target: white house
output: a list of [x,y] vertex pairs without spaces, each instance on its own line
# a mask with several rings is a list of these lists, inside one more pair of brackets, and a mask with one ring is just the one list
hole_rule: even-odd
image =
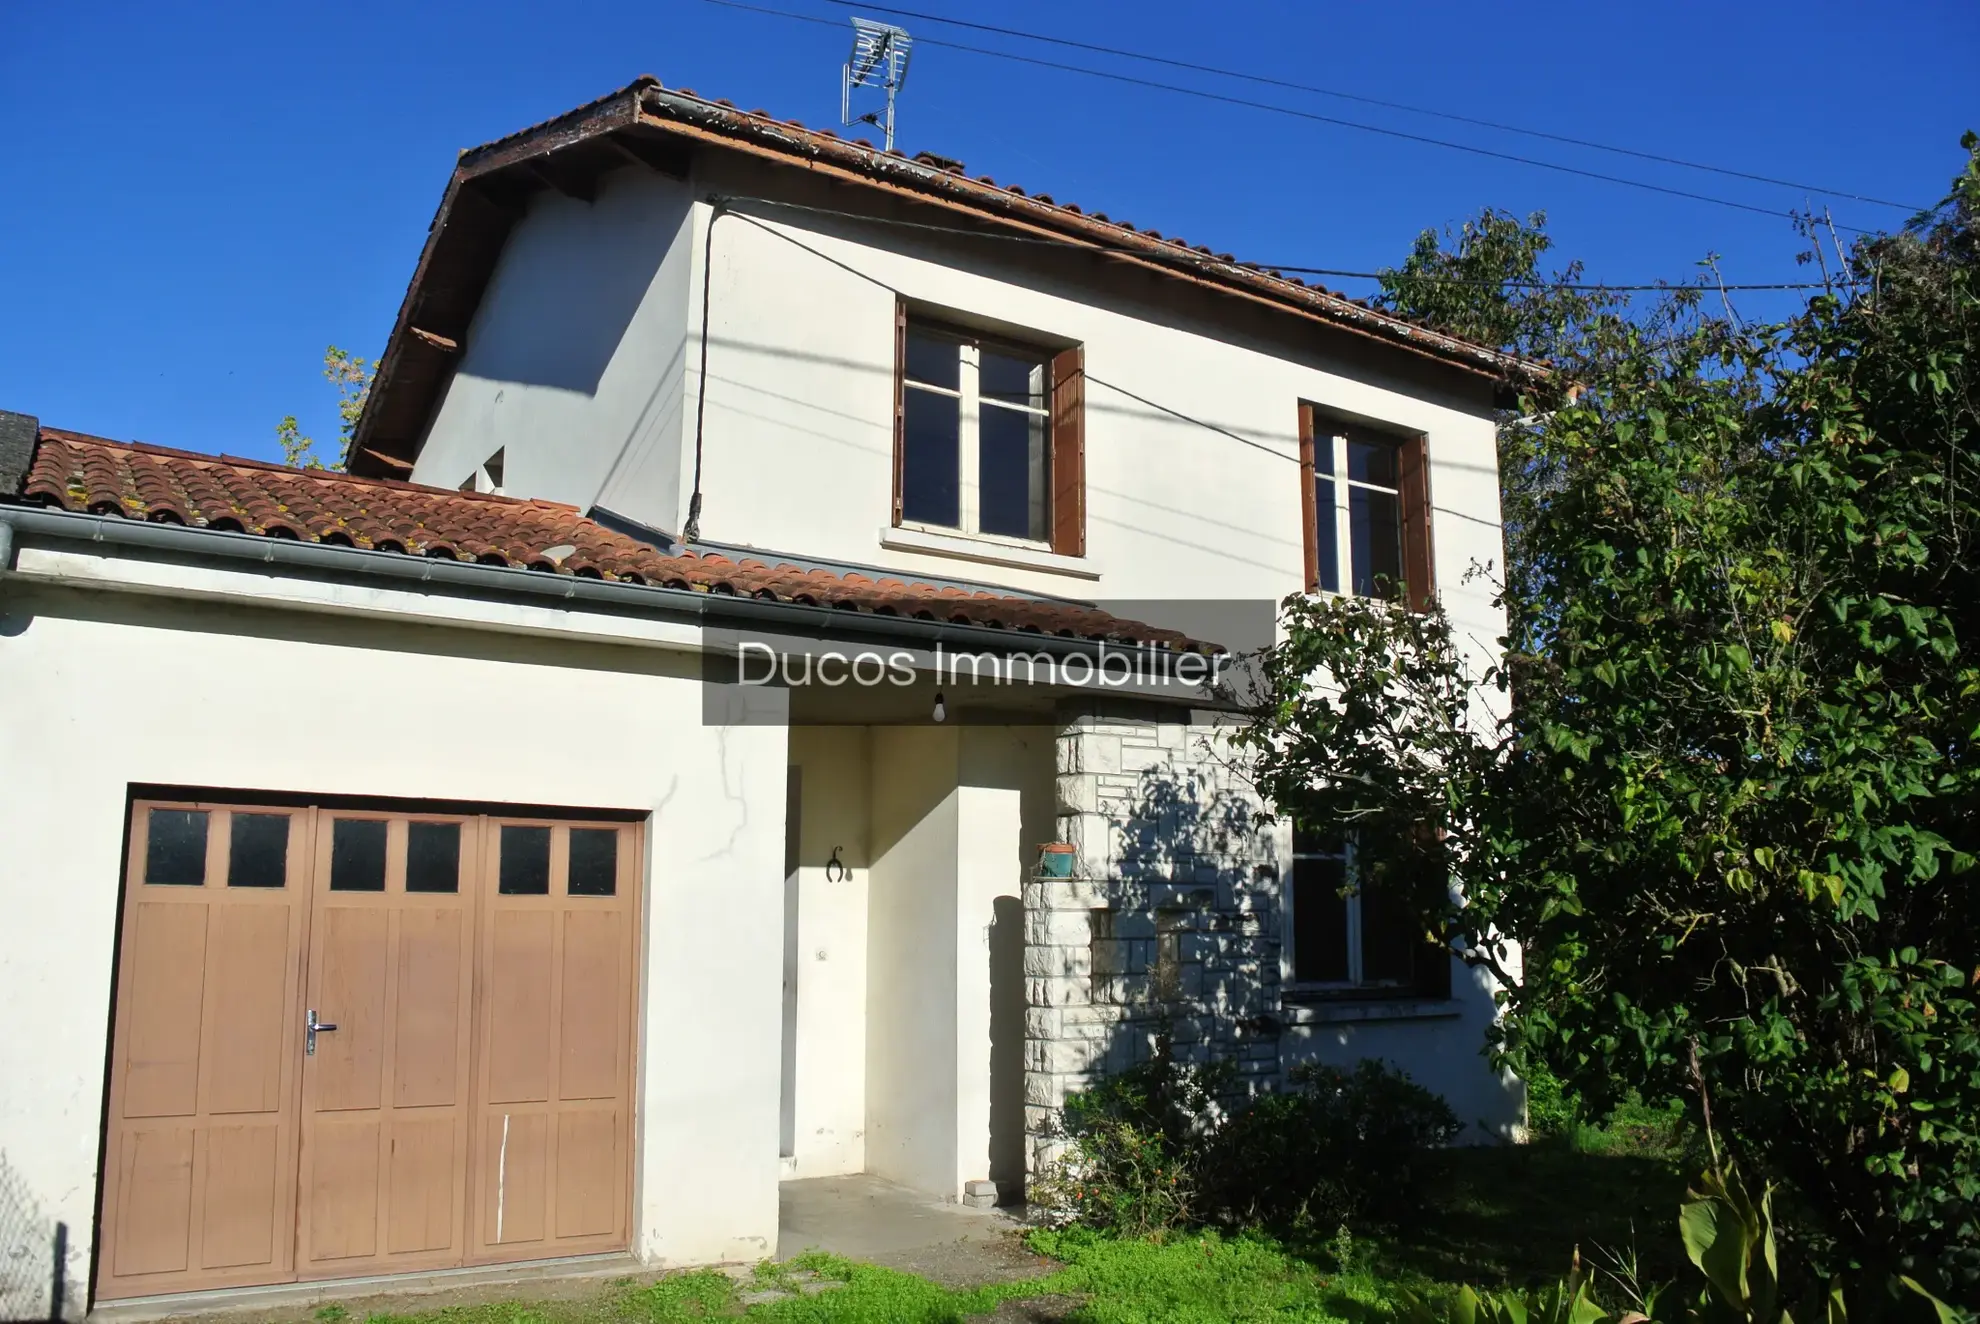
[[[23,1228],[2,1307],[45,1312],[58,1256],[63,1307],[269,1284],[628,1251],[655,1265],[757,1258],[774,1249],[780,1180],[868,1172],[951,1199],[1018,1198],[1064,1091],[1152,1051],[1236,1060],[1255,1089],[1303,1059],[1390,1058],[1488,1134],[1514,1134],[1524,1094],[1480,1054],[1494,1004],[1481,976],[1387,922],[1337,857],[1269,817],[1228,757],[1229,711],[1203,683],[1216,652],[1268,639],[1274,603],[1299,590],[1441,599],[1484,670],[1504,621],[1469,567],[1501,558],[1493,403],[1523,365],[1315,288],[1073,206],[645,81],[460,158],[419,261],[344,476],[103,441],[0,414],[0,841],[0,1225]],[[1036,876],[1041,844],[1075,847],[1071,879]]]

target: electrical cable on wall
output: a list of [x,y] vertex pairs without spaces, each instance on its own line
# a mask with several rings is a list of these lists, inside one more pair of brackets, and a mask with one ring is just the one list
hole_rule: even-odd
[[697,377],[693,478],[687,515],[682,531],[682,543],[691,544],[699,540],[703,495],[702,485],[704,432],[711,296],[714,226],[722,216],[732,214],[723,198],[710,197],[711,211],[703,247],[703,276],[699,336],[699,365]]

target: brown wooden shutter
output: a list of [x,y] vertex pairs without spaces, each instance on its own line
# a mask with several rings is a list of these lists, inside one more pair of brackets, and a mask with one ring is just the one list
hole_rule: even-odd
[[892,513],[891,518],[893,526],[900,526],[903,520],[904,498],[904,404],[907,322],[907,311],[905,302],[897,299],[894,336],[895,352],[893,396]]
[[1312,406],[1302,403],[1299,408],[1299,458],[1305,587],[1307,592],[1316,592],[1319,587],[1317,532],[1315,443]]
[[1427,611],[1435,601],[1430,484],[1426,437],[1419,435],[1401,443],[1398,456],[1403,565],[1409,604],[1412,610]]
[[1062,555],[1083,557],[1085,550],[1084,413],[1083,347],[1074,347],[1057,354],[1052,361],[1051,460],[1052,551]]

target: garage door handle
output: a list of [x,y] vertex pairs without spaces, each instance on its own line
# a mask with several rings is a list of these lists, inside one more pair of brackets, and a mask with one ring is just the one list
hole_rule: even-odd
[[306,1056],[313,1056],[316,1048],[316,1035],[320,1032],[336,1031],[337,1024],[318,1022],[314,1008],[306,1011]]

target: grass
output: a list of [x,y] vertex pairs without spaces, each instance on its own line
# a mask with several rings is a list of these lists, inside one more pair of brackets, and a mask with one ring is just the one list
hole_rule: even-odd
[[[822,1254],[804,1255],[786,1265],[765,1266],[743,1284],[713,1270],[679,1273],[645,1286],[620,1285],[586,1301],[494,1303],[403,1315],[372,1315],[369,1324],[669,1324],[740,1317],[754,1324],[955,1324],[991,1313],[1005,1302],[1050,1297],[1079,1299],[1064,1317],[1072,1324],[1334,1324],[1391,1317],[1394,1292],[1365,1270],[1328,1274],[1266,1240],[1194,1234],[1153,1241],[1114,1241],[1086,1231],[1034,1232],[1033,1248],[1062,1261],[1062,1267],[1045,1277],[966,1290],[947,1289],[914,1275]],[[796,1290],[802,1281],[818,1286],[824,1280],[840,1286],[746,1306],[742,1298],[760,1287]],[[337,1307],[318,1313],[320,1324],[341,1324],[346,1318]]]
[[1434,1198],[1414,1221],[1376,1237],[1375,1265],[1397,1280],[1478,1286],[1526,1286],[1560,1279],[1578,1248],[1585,1263],[1598,1267],[1633,1259],[1649,1281],[1677,1279],[1687,1268],[1676,1232],[1676,1213],[1688,1182],[1705,1164],[1696,1140],[1671,1112],[1625,1104],[1600,1127],[1573,1120],[1558,1133],[1524,1146],[1451,1150],[1439,1155],[1427,1186]]
[[[670,1324],[728,1318],[759,1324],[956,1324],[990,1315],[1006,1303],[1056,1298],[1062,1308],[1037,1316],[1013,1306],[1019,1317],[1064,1319],[1069,1324],[1394,1324],[1403,1289],[1435,1297],[1463,1282],[1482,1287],[1558,1280],[1577,1248],[1591,1265],[1635,1258],[1649,1281],[1678,1276],[1675,1211],[1696,1156],[1668,1113],[1625,1108],[1598,1129],[1578,1125],[1524,1147],[1454,1150],[1440,1156],[1429,1205],[1405,1225],[1360,1238],[1344,1233],[1293,1248],[1262,1237],[1191,1233],[1144,1241],[1115,1241],[1081,1230],[1033,1232],[1031,1247],[1060,1263],[1048,1276],[968,1290],[948,1289],[913,1275],[818,1253],[759,1269],[741,1283],[717,1271],[682,1272],[642,1286],[624,1282],[587,1299],[460,1306],[417,1314],[372,1316],[369,1324]],[[318,1313],[319,1324],[357,1324],[334,1305]],[[744,1298],[769,1288],[792,1294],[746,1306]]]

